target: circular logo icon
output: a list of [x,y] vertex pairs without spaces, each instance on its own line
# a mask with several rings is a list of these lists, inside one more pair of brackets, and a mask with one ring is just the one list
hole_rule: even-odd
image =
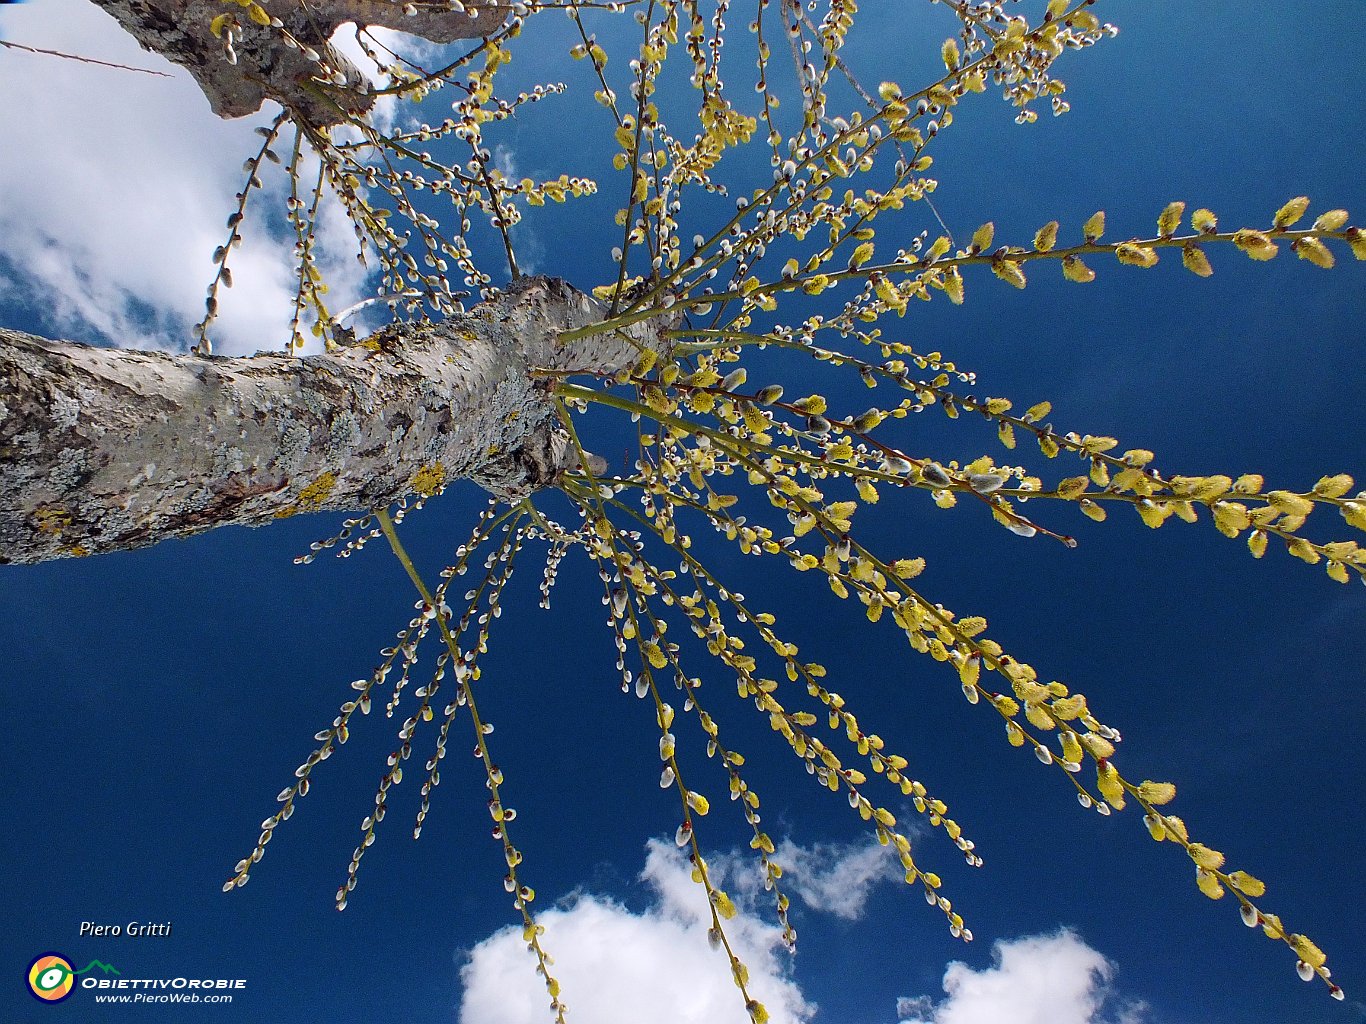
[[62,1001],[71,995],[74,987],[74,971],[69,961],[61,955],[54,952],[48,952],[38,956],[31,962],[27,974],[28,985],[33,996],[41,1001],[53,1003]]

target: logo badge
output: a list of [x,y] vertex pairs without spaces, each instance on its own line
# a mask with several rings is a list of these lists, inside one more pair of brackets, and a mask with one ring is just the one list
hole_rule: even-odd
[[54,952],[48,952],[38,956],[31,962],[27,974],[28,985],[31,993],[35,998],[43,1002],[54,1003],[64,1000],[70,996],[74,988],[74,971],[69,961],[61,955]]

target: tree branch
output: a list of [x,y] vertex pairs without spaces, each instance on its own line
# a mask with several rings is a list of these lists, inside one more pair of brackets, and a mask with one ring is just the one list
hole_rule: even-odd
[[667,322],[653,322],[563,345],[557,334],[604,319],[605,306],[555,278],[526,278],[468,313],[439,323],[396,324],[335,353],[304,358],[268,354],[232,359],[101,348],[0,329],[0,563],[26,563],[140,547],[230,524],[257,526],[301,512],[370,510],[410,493],[464,478],[511,500],[555,483],[578,459],[556,423],[551,393],[556,378],[569,370],[610,374],[637,362],[642,348],[663,348]]
[[[186,68],[196,79],[215,113],[226,118],[246,116],[258,110],[266,99],[275,100],[312,126],[325,127],[368,112],[375,102],[362,72],[328,41],[338,26],[346,22],[389,28],[440,43],[489,35],[501,24],[510,9],[487,0],[470,0],[463,11],[420,6],[412,17],[404,14],[405,4],[379,0],[333,0],[307,5],[294,0],[258,0],[258,6],[281,25],[260,25],[243,8],[217,0],[93,0],[146,48]],[[233,45],[236,63],[229,62],[222,40],[210,31],[214,17],[234,14],[241,33]],[[319,81],[323,66],[344,76],[344,84]],[[300,45],[286,43],[286,34]]]

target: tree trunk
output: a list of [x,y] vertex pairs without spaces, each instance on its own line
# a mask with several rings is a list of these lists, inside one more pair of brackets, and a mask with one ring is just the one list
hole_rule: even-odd
[[[267,98],[289,108],[297,119],[321,128],[369,111],[374,102],[364,75],[328,41],[338,26],[346,22],[389,28],[440,43],[486,36],[502,23],[510,8],[485,0],[469,0],[460,11],[425,6],[408,15],[404,4],[385,0],[334,0],[306,5],[293,0],[256,0],[255,7],[280,24],[258,24],[247,7],[218,0],[93,0],[145,47],[188,69],[201,87],[215,113],[228,119],[256,112]],[[227,26],[220,25],[218,37],[210,30],[218,16],[232,17],[232,37],[227,39]]]
[[302,358],[272,354],[232,358],[99,348],[0,329],[0,563],[25,563],[139,547],[229,524],[257,526],[304,511],[368,511],[414,491],[428,493],[455,479],[468,479],[509,500],[549,485],[578,464],[576,450],[559,427],[551,395],[556,379],[537,370],[610,374],[636,363],[643,347],[661,351],[663,323],[655,320],[561,345],[557,333],[604,319],[603,305],[555,278],[524,278],[470,312],[439,323],[395,324],[335,353]]

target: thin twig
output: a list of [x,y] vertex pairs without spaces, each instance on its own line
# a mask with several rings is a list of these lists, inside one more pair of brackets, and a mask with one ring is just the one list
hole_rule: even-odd
[[49,49],[39,48],[0,39],[0,46],[21,50],[32,53],[52,56],[115,69],[143,73],[156,76],[170,78],[175,76],[164,72],[121,64],[108,62],[96,59]]

